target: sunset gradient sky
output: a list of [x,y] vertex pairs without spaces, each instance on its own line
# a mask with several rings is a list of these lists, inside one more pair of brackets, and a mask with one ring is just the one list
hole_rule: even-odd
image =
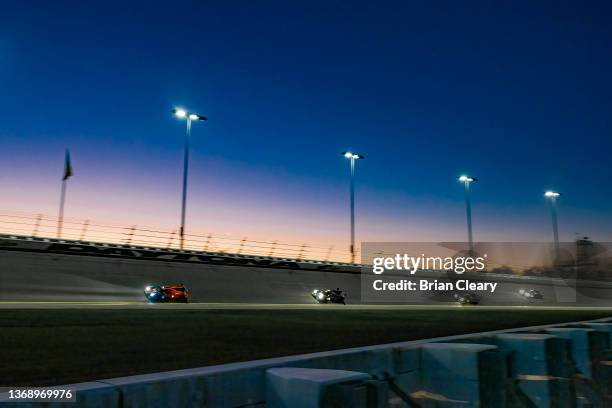
[[173,229],[179,222],[184,123],[170,116],[173,106],[182,106],[209,117],[209,122],[194,124],[188,210],[188,231],[348,246],[348,163],[339,153],[351,148],[367,156],[357,164],[357,238],[366,241],[448,241],[465,239],[464,197],[456,177],[464,171],[480,179],[473,187],[474,236],[477,241],[550,240],[550,213],[542,194],[548,187],[562,191],[559,210],[561,239],[570,240],[578,233],[599,240],[612,240],[612,136],[612,6],[611,2],[501,2],[496,5],[476,2],[266,2],[112,2],[84,1],[65,2],[31,1],[3,3],[0,18],[0,211],[57,214],[64,149],[71,148],[75,175],[69,182],[66,216],[130,225],[150,225]]

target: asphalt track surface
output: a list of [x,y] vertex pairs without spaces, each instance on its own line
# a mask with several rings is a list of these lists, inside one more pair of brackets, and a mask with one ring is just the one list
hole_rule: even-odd
[[[143,260],[129,260],[81,255],[0,251],[0,308],[31,307],[101,307],[128,308],[151,307],[205,309],[251,309],[274,308],[278,309],[315,308],[327,309],[332,308],[415,308],[417,304],[430,305],[425,307],[455,307],[450,292],[422,291],[406,294],[405,298],[391,302],[383,297],[375,301],[362,299],[363,275],[348,271],[324,271],[213,264],[197,264]],[[500,282],[495,293],[481,293],[481,307],[584,307],[612,307],[612,283],[576,283],[574,287],[547,279],[490,276],[482,275],[468,278],[475,281]],[[185,305],[146,305],[143,292],[145,285],[183,283],[189,288],[192,303]],[[312,289],[339,288],[347,293],[347,306],[316,305],[311,295]],[[521,289],[536,289],[543,294],[544,300],[528,300],[518,294]],[[427,275],[426,280],[441,279],[445,277]],[[404,302],[404,306],[393,305]]]

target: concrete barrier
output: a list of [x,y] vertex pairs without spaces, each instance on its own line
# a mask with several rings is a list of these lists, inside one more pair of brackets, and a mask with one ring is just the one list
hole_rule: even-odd
[[500,350],[507,352],[510,356],[510,367],[509,376],[516,381],[517,390],[526,396],[536,407],[572,407],[575,400],[575,396],[569,374],[566,347],[566,341],[554,335],[530,333],[508,333],[495,336],[495,340]]
[[[243,407],[286,406],[287,401],[298,401],[309,406],[331,406],[398,407],[565,407],[576,406],[576,401],[592,406],[612,406],[607,396],[605,379],[597,375],[597,367],[608,361],[608,350],[601,349],[602,339],[597,333],[605,335],[612,318],[597,321],[534,327],[363,347],[334,351],[120,378],[61,386],[76,391],[77,403],[63,403],[29,404],[38,407],[166,407],[170,406]],[[585,384],[582,371],[590,368],[591,377]],[[598,330],[581,327],[593,325],[603,329]],[[295,390],[310,389],[307,393]]]
[[586,328],[561,327],[547,329],[546,332],[567,340],[571,355],[577,369],[585,376],[590,379],[593,379],[593,362],[598,360],[606,351],[609,341],[609,334],[597,330]]
[[[367,407],[367,389],[364,382],[371,377],[365,373],[341,370],[311,369],[286,367],[269,369],[266,372],[266,408],[317,408],[325,404],[330,405],[335,403],[353,407]],[[344,387],[332,387],[340,385]]]
[[[447,343],[434,343],[421,346],[421,361],[423,394],[441,396],[452,405],[499,407],[505,406],[505,383],[506,374],[505,359],[496,346],[477,344]],[[434,401],[422,401],[429,403]]]

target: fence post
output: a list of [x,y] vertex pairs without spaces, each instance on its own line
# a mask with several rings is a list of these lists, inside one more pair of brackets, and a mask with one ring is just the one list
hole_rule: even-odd
[[301,245],[299,253],[297,258],[298,260],[302,260],[303,259],[304,251],[305,247],[306,249],[306,245],[305,243]]
[[43,214],[38,214],[36,220],[36,221],[33,232],[33,237],[37,237],[39,227],[43,216],[41,215]]
[[166,249],[170,249],[172,245],[173,240],[176,233],[176,230],[173,230],[171,234],[168,242],[167,247]]
[[329,247],[328,251],[324,260],[326,262],[328,262],[334,247],[333,245]]
[[274,241],[272,244],[271,249],[270,247],[270,252],[268,254],[269,257],[272,257],[274,254],[275,249],[277,242],[278,241]]
[[83,241],[85,237],[90,220],[85,220],[85,221],[83,224],[83,225],[81,233],[79,240],[79,241]]
[[207,239],[203,248],[203,251],[207,252],[209,247],[212,236],[213,235],[209,233],[207,236]]
[[127,245],[131,245],[132,239],[134,235],[134,232],[136,228],[136,225],[133,225],[130,230],[126,243]]
[[243,238],[240,243],[237,253],[238,254],[240,255],[244,246],[244,244],[246,240],[246,238]]

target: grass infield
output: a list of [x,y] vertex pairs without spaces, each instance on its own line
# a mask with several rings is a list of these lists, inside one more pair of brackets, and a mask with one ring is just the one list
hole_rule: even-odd
[[0,310],[0,349],[3,353],[0,368],[0,386],[29,386],[52,385],[187,368],[400,341],[526,326],[595,319],[612,315],[609,310],[540,310],[533,308],[514,310],[490,310],[473,307],[438,310],[235,310],[126,309],[24,309]]

